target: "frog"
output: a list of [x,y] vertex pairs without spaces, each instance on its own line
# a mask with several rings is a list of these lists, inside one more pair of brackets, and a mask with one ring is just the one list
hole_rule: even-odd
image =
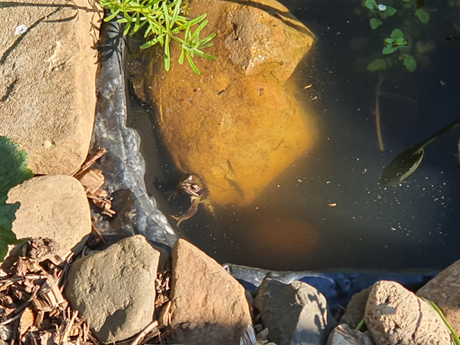
[[181,222],[190,218],[198,211],[199,205],[201,202],[208,208],[211,213],[213,213],[213,209],[209,197],[209,190],[206,185],[203,179],[197,175],[193,174],[189,174],[181,180],[178,186],[178,190],[182,193],[190,197],[191,202],[191,206],[185,213],[178,215],[172,215],[173,219],[177,220],[177,226],[179,226]]

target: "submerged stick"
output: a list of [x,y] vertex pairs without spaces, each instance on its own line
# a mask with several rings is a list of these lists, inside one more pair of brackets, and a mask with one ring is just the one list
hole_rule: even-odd
[[375,97],[375,108],[374,112],[376,124],[377,137],[378,139],[379,147],[380,151],[384,151],[384,146],[381,131],[380,109],[380,107],[379,103],[381,92],[380,93],[381,86],[385,78],[380,75],[379,76],[379,81],[376,88]]

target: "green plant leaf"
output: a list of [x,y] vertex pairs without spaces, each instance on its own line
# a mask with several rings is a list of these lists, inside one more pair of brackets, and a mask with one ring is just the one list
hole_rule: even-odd
[[375,18],[371,18],[369,21],[371,28],[375,30],[376,29],[380,26],[382,25],[382,23],[379,19]]
[[385,60],[386,59],[379,58],[369,63],[369,65],[367,67],[368,70],[374,72],[374,71],[385,70],[387,69],[387,64]]
[[7,252],[7,245],[19,243],[15,235],[12,231],[12,223],[15,218],[15,212],[20,207],[19,203],[11,204],[6,204],[7,194],[11,188],[25,181],[33,176],[32,172],[27,168],[27,153],[23,150],[19,150],[18,145],[5,137],[0,136],[0,260],[2,262]]
[[[203,21],[207,14],[203,14],[195,18],[188,18],[185,13],[188,7],[188,1],[178,0],[100,0],[101,5],[113,13],[105,20],[115,19],[121,12],[123,17],[116,20],[119,22],[125,24],[124,35],[133,35],[145,26],[144,37],[147,41],[140,48],[145,49],[157,44],[161,45],[164,49],[164,66],[166,70],[170,70],[170,43],[173,42],[181,47],[181,54],[178,60],[183,63],[186,57],[189,62],[191,67],[195,72],[199,73],[194,63],[190,63],[191,59],[196,55],[213,60],[215,57],[205,53],[201,50],[213,46],[210,42],[215,36],[214,34],[210,35],[203,40],[200,40],[200,34],[209,21]],[[199,24],[196,29],[192,32],[191,27]],[[185,31],[183,35],[181,33]]]
[[390,37],[395,40],[398,38],[404,38],[403,32],[399,29],[394,29],[392,32]]
[[109,17],[105,18],[104,21],[107,22],[115,18],[121,10],[119,9],[118,9],[113,12],[112,13]]
[[385,45],[393,45],[394,41],[395,43],[394,39],[390,38],[386,38],[384,41]]
[[408,43],[404,38],[400,37],[395,40],[395,44],[398,46],[407,46],[408,44]]
[[388,17],[390,17],[394,15],[397,11],[394,7],[388,6],[386,6],[385,13]]
[[429,22],[430,17],[428,12],[426,12],[423,8],[416,10],[415,14],[421,22],[425,24]]
[[413,72],[415,71],[417,67],[417,63],[416,59],[412,56],[407,54],[403,54],[402,56],[403,62],[404,65],[409,72]]
[[387,45],[383,48],[383,52],[381,52],[385,55],[391,54],[395,52],[396,50],[396,48],[392,45]]
[[374,0],[365,0],[364,5],[366,7],[369,9],[374,9],[377,5],[376,1]]

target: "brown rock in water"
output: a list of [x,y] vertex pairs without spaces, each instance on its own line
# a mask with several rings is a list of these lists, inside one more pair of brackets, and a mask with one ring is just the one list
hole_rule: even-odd
[[449,323],[458,335],[460,332],[460,293],[459,295],[460,287],[460,260],[454,263],[436,276],[420,289],[417,292],[418,295],[434,302],[441,310]]
[[180,326],[173,334],[175,342],[190,345],[222,345],[239,344],[239,340],[244,331],[245,327],[252,324],[250,311],[243,286],[238,282],[215,261],[193,245],[183,239],[179,239],[173,248],[172,256],[173,274],[171,296],[172,327]]
[[370,293],[365,313],[365,319],[366,325],[374,340],[377,345],[392,345],[396,344],[413,345],[448,345],[452,344],[450,336],[440,316],[424,301],[398,283],[390,281],[380,281],[375,283]]
[[35,177],[11,189],[8,194],[7,203],[13,203],[20,202],[20,208],[15,212],[16,219],[13,223],[12,229],[18,238],[45,237],[52,239],[59,243],[62,250],[66,253],[80,243],[91,231],[91,216],[89,204],[83,187],[80,182],[71,176],[61,175],[54,175],[50,176]]
[[97,67],[97,54],[95,46],[99,35],[98,30],[102,13],[96,1],[78,0],[71,2],[60,0],[40,0],[24,1],[14,1],[14,6],[3,7],[0,12],[0,20],[2,27],[0,34],[0,129],[0,135],[4,135],[17,142],[29,154],[29,167],[35,174],[69,174],[77,170],[84,161],[87,155],[92,133],[96,101],[95,78]]
[[[190,0],[191,17],[204,13],[208,14],[209,23],[200,36],[216,33],[213,46],[205,52],[217,56],[217,60],[195,59],[202,75],[196,75],[186,62],[181,67],[177,62],[181,52],[176,44],[171,44],[172,67],[169,73],[165,72],[162,63],[150,62],[147,79],[135,81],[136,91],[141,98],[155,101],[159,110],[158,121],[165,142],[179,168],[185,173],[194,173],[203,178],[208,185],[211,200],[218,204],[234,203],[249,205],[268,184],[294,162],[312,148],[316,133],[316,127],[311,115],[306,113],[305,106],[298,103],[287,81],[300,61],[312,46],[315,37],[304,25],[294,18],[284,6],[273,0],[238,1]],[[150,57],[156,53],[151,49]]]

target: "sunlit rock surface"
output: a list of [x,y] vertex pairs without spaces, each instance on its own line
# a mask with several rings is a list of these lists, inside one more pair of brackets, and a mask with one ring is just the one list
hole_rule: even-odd
[[409,291],[399,284],[391,281],[380,281],[375,283],[370,293],[365,312],[365,323],[372,337],[377,345],[391,345],[395,344],[416,345],[424,345],[428,344],[439,345],[447,345],[452,344],[450,336],[440,316],[424,301],[413,293]]
[[102,13],[96,1],[79,0],[68,2],[61,0],[19,1],[11,2],[15,6],[0,5],[0,20],[2,27],[0,34],[0,135],[5,135],[17,142],[29,154],[29,167],[35,174],[70,174],[79,168],[87,156],[93,127],[96,102],[95,76],[97,68],[97,58],[96,43],[98,39]]
[[457,334],[460,333],[460,297],[458,293],[460,286],[460,261],[457,261],[444,270],[417,291],[417,295],[432,301],[440,308],[449,323],[456,332]]
[[143,329],[152,321],[155,308],[155,299],[156,295],[155,282],[160,254],[142,235],[136,235],[122,240],[99,253],[81,258],[73,263],[69,272],[67,286],[65,292],[67,297],[73,308],[79,312],[79,316],[87,321],[89,326],[101,343],[114,343],[128,338],[135,335]]
[[16,212],[12,230],[18,239],[33,237],[46,237],[57,241],[65,254],[70,250],[76,247],[81,247],[80,242],[91,233],[91,214],[85,190],[79,181],[71,176],[61,175],[35,177],[9,190],[7,203],[13,203],[20,202],[21,206]]
[[179,239],[173,248],[172,255],[172,263],[173,279],[171,289],[171,302],[172,327],[178,326],[173,336],[176,343],[191,345],[210,345],[219,344],[223,345],[238,344],[245,328],[252,324],[249,306],[243,286],[227,272],[215,261],[200,250],[185,240]]
[[[195,59],[202,75],[196,75],[185,62],[181,67],[176,63],[180,54],[178,47],[171,43],[172,68],[168,74],[164,71],[162,63],[150,63],[146,79],[135,82],[137,94],[143,99],[155,101],[159,110],[158,122],[166,144],[171,152],[178,167],[185,173],[199,174],[209,186],[211,200],[218,204],[234,203],[249,205],[271,181],[312,147],[316,133],[316,128],[311,114],[306,114],[291,93],[287,81],[300,61],[309,50],[314,42],[314,36],[307,28],[293,17],[285,7],[275,1],[196,1],[190,1],[191,17],[207,12],[209,23],[200,36],[204,37],[213,32],[217,34],[213,46],[205,52],[217,56],[217,60]],[[152,49],[149,54],[155,55]]]

